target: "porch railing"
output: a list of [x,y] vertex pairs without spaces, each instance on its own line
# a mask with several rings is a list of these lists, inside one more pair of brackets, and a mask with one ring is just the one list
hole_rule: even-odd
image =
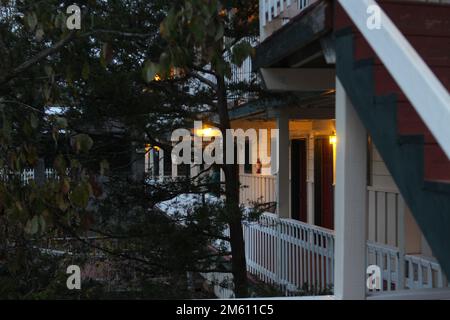
[[371,265],[375,265],[381,268],[381,273],[381,286],[380,291],[390,291],[399,289],[401,285],[400,280],[404,281],[401,275],[401,270],[400,253],[397,247],[390,246],[381,244],[370,241],[367,242],[366,262],[367,266]]
[[265,202],[276,202],[276,180],[275,176],[265,175],[241,174],[240,177],[241,188],[240,193],[240,198],[243,203],[246,204],[253,202],[257,202],[262,200]]
[[439,264],[433,258],[429,257],[413,255],[406,255],[402,256],[398,248],[368,241],[367,249],[367,265],[378,265],[381,269],[382,283],[380,291],[392,291],[405,288],[410,289],[443,288],[445,287],[443,272]]
[[[334,231],[289,219],[279,219],[275,214],[265,213],[260,218],[259,222],[247,222],[243,224],[247,265],[248,271],[262,281],[279,287],[286,296],[296,295],[303,290],[309,293],[322,294],[327,294],[334,284]],[[397,247],[367,241],[367,266],[372,265],[380,266],[381,272],[381,292],[395,291],[403,289],[443,288],[445,284],[443,273],[438,263],[429,257],[409,255],[402,255]]]
[[297,13],[299,13],[313,3],[318,0],[260,0],[260,22],[262,27],[266,26],[270,22],[273,20],[281,17],[282,19],[284,13],[288,10],[290,6],[294,5],[297,6]]
[[246,256],[249,272],[265,282],[280,286],[285,295],[294,295],[303,289],[307,290],[323,291],[333,285],[334,267],[334,235],[333,231],[288,219],[280,219],[274,214],[267,213],[261,216],[259,223],[244,223],[244,234],[246,249]]
[[432,260],[428,257],[417,256],[411,255],[405,255],[405,264],[406,269],[405,273],[406,279],[406,286],[411,289],[434,288],[444,288],[444,283],[443,274],[440,266],[437,262]]

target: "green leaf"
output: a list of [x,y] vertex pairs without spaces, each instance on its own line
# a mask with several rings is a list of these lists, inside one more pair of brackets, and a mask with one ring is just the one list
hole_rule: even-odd
[[101,54],[101,62],[103,66],[104,67],[105,67],[110,64],[113,58],[113,50],[111,44],[107,43],[104,43],[102,47]]
[[37,128],[39,124],[39,120],[35,114],[33,113],[31,113],[30,118],[30,124],[33,129],[37,129]]
[[89,78],[90,72],[90,68],[89,63],[85,62],[82,69],[82,77],[84,80],[88,80]]
[[144,80],[148,83],[155,80],[155,78],[158,73],[159,69],[159,65],[150,61],[147,61],[144,66],[143,70],[143,74]]
[[36,39],[38,42],[42,41],[45,34],[45,33],[42,27],[40,27],[36,30],[35,35]]
[[223,24],[221,23],[220,23],[216,32],[215,41],[218,41],[224,37],[225,32],[225,28]]
[[242,64],[246,59],[254,54],[254,49],[251,45],[251,44],[245,41],[239,43],[234,46],[233,45],[232,54],[232,60],[231,58],[232,63],[233,63],[238,66],[241,66]]
[[44,233],[46,229],[46,227],[47,225],[45,220],[43,216],[41,215],[39,215],[38,218],[38,222],[41,234],[42,233]]
[[79,185],[71,192],[69,197],[71,202],[76,206],[80,208],[86,208],[88,204],[89,200],[90,193],[89,190],[89,186],[85,183],[83,183]]
[[48,65],[47,64],[44,68],[45,72],[48,77],[52,77],[54,74],[54,72],[52,66]]
[[62,30],[64,32],[67,27],[66,23],[67,19],[65,15],[64,14],[64,13],[60,12],[55,18],[54,22],[54,26],[57,28]]
[[94,142],[90,136],[86,134],[77,134],[73,139],[73,146],[76,152],[80,152],[87,153],[92,147]]
[[62,195],[57,195],[55,201],[57,206],[61,211],[66,212],[70,205],[65,199]]
[[66,170],[66,162],[63,156],[60,153],[55,159],[53,164],[54,168],[59,174],[63,174]]
[[31,235],[35,235],[39,230],[39,218],[36,214],[31,220],[28,220],[25,226],[25,232]]
[[63,129],[67,128],[68,124],[67,119],[63,117],[56,117],[55,119],[55,123],[58,129]]
[[106,160],[102,160],[100,163],[100,175],[104,175],[107,170],[109,170],[109,162]]
[[25,20],[30,30],[34,30],[38,23],[38,19],[36,13],[34,12],[30,12],[32,13],[27,14],[25,18]]

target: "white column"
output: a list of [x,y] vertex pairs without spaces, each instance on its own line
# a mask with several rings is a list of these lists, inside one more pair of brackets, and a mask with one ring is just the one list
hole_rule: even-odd
[[149,175],[153,178],[155,175],[155,150],[152,148],[151,148],[148,153],[148,161],[146,165],[146,170],[147,170]]
[[307,153],[307,197],[308,200],[307,205],[307,209],[308,215],[307,222],[310,224],[314,224],[315,220],[314,203],[314,164],[314,134],[310,134],[308,138]]
[[178,165],[176,164],[172,161],[172,171],[171,169],[172,174],[172,178],[177,178],[178,176]]
[[161,149],[159,151],[159,177],[161,181],[164,177],[164,151],[165,150]]
[[276,175],[277,197],[277,212],[280,218],[289,218],[290,204],[290,198],[289,196],[290,192],[289,169],[290,165],[289,160],[289,119],[287,114],[280,110],[279,116],[277,118],[277,129],[279,130],[278,135],[277,148],[275,149],[277,153],[277,164],[278,170]]
[[337,299],[365,299],[366,295],[366,191],[367,149],[367,136],[366,131],[338,78],[336,84],[336,116],[337,142],[336,184],[335,201],[335,278],[334,293]]
[[[176,163],[178,159],[177,160],[177,155],[175,155],[172,153],[170,157],[171,161],[171,175],[173,179],[177,178],[178,176],[178,165]],[[172,145],[173,148],[176,144],[176,142],[173,142]]]

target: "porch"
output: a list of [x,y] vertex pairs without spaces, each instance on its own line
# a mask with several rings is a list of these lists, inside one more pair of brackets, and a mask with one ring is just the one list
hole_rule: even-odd
[[[263,213],[258,223],[243,223],[247,266],[249,273],[266,283],[279,287],[285,296],[296,296],[305,292],[321,295],[332,294],[334,283],[335,231],[315,225],[313,221],[308,223],[290,218],[280,218],[276,213]],[[405,289],[412,290],[446,288],[448,284],[441,268],[429,249],[418,227],[414,225],[413,219],[398,190],[393,187],[367,186],[367,224],[366,267],[373,265],[381,268],[380,290],[367,290],[367,297],[401,291]],[[246,202],[276,201],[276,176],[241,173],[241,201]],[[372,174],[375,179],[388,180],[388,176],[379,176]]]
[[[321,295],[332,294],[334,283],[334,250],[335,236],[334,231],[291,219],[280,219],[276,214],[266,213],[261,216],[259,223],[244,223],[244,234],[248,272],[262,281],[280,288],[285,296],[297,296],[302,293]],[[447,284],[441,268],[434,258],[420,255],[404,254],[399,248],[378,243],[367,241],[366,250],[367,265],[378,265],[381,269],[381,286],[380,290],[367,291],[368,297],[376,293],[388,293],[405,289],[430,289],[445,288]]]

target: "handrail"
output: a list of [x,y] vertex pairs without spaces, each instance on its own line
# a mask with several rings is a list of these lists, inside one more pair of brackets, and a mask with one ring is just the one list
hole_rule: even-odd
[[301,228],[305,228],[314,231],[326,234],[330,236],[334,236],[335,235],[335,231],[330,229],[311,224],[307,223],[301,221],[288,218],[281,218],[276,214],[275,214],[268,212],[264,212],[261,216],[261,217],[274,220],[279,221],[282,223],[289,224],[293,226],[297,226]]
[[[383,10],[377,4],[375,0],[337,0],[378,56],[427,126],[449,159],[450,159],[450,96],[447,90],[416,51]],[[367,27],[368,9],[373,6],[377,6],[380,11],[381,29],[371,30]]]

